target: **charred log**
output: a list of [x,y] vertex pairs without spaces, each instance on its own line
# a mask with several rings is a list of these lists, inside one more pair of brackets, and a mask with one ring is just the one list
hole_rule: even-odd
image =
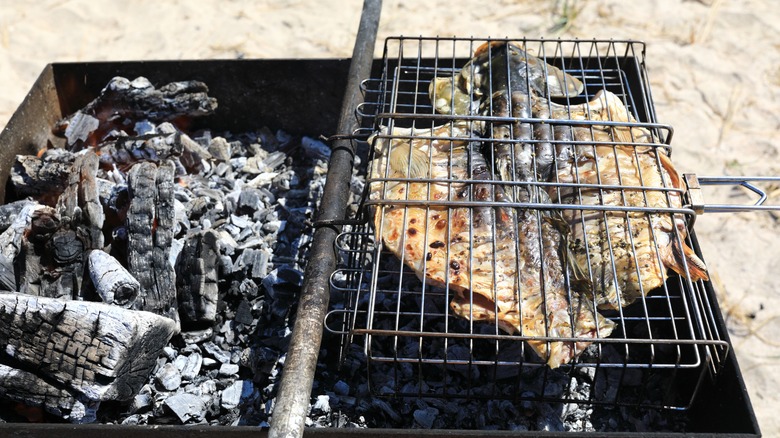
[[88,259],[88,265],[91,279],[97,293],[103,301],[108,304],[114,304],[123,307],[128,308],[132,306],[137,298],[140,287],[139,283],[121,264],[121,263],[109,254],[100,250],[94,250],[90,252]]
[[203,233],[190,236],[186,241],[176,263],[176,282],[179,305],[179,314],[183,322],[193,324],[213,322],[216,317],[218,294],[218,234],[210,230]]
[[173,201],[174,168],[171,162],[161,163],[159,167],[149,162],[142,162],[132,167],[129,174],[130,203],[127,215],[128,246],[127,253],[129,271],[141,284],[139,296],[133,307],[140,310],[146,310],[178,321],[176,301],[175,275],[171,264],[168,259],[173,235],[174,210]]
[[149,120],[153,122],[172,122],[182,118],[206,116],[213,113],[218,105],[215,99],[208,96],[208,88],[204,83],[196,81],[175,82],[156,89],[148,79],[139,77],[132,81],[122,77],[115,77],[101,92],[100,96],[73,115],[62,120],[54,128],[55,134],[66,136],[69,146],[81,142],[94,145],[112,130],[118,129],[127,132],[135,132],[134,120]]
[[78,392],[91,400],[128,400],[143,386],[161,351],[175,331],[175,324],[168,319],[146,312],[132,311],[99,303],[80,301],[68,301],[10,293],[0,293],[0,344],[5,345],[4,352],[31,372],[49,381]]
[[40,157],[28,155],[18,155],[11,169],[10,186],[17,198],[31,197],[47,205],[54,205],[57,199],[68,185],[68,179],[74,159],[74,155],[60,150],[53,149],[47,151]]
[[0,363],[0,397],[12,400],[30,406],[41,407],[48,412],[61,417],[67,418],[77,400],[70,391],[62,387],[55,386],[32,373],[5,365]]

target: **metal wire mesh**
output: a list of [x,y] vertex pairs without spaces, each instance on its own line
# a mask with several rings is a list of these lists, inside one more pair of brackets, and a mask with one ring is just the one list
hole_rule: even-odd
[[[682,275],[666,273],[664,254],[695,246],[685,227],[696,214],[683,206],[684,190],[673,182],[666,160],[671,154],[672,127],[657,123],[644,63],[644,44],[630,41],[514,40],[459,38],[395,38],[386,40],[381,73],[364,84],[366,101],[357,111],[373,132],[365,194],[360,206],[366,223],[350,227],[336,241],[343,265],[331,278],[332,291],[344,297],[343,305],[329,313],[326,328],[343,336],[343,356],[359,344],[373,370],[372,390],[384,395],[501,398],[631,405],[686,409],[704,378],[715,376],[729,347],[717,331],[702,280],[690,281],[697,266],[678,256]],[[402,155],[407,172],[399,176],[389,156],[397,145],[420,146],[427,156],[427,171],[414,176],[412,151]],[[500,71],[513,48],[519,49],[526,70],[502,85]],[[428,87],[437,77],[468,90],[465,107],[456,108],[455,85],[442,92]],[[555,93],[549,82],[582,82],[576,93]],[[446,243],[432,238],[437,217],[446,217]],[[484,50],[483,79],[475,78],[472,54]],[[550,313],[563,301],[567,318],[560,330]],[[608,94],[621,102],[615,107],[595,109],[596,102]],[[598,299],[610,285],[614,291],[613,308]],[[582,317],[596,326],[587,336],[577,330]],[[560,363],[547,366],[558,347],[569,352]],[[508,284],[514,298],[502,303],[500,284]],[[540,302],[535,318],[522,308],[533,300]],[[574,387],[575,374],[589,384],[587,394]],[[437,272],[434,247],[449,265]],[[390,237],[391,222],[400,222],[400,236]],[[531,82],[534,72],[544,79],[535,91]],[[623,302],[631,285],[636,288],[632,303]],[[496,267],[491,273],[477,273],[485,263]],[[533,54],[542,62],[531,66],[525,53]],[[522,162],[522,150],[531,152],[527,169]],[[553,151],[553,159],[545,165],[544,148]],[[457,244],[462,249],[460,263],[453,262]],[[412,243],[421,239],[427,258]],[[453,231],[458,217],[465,232]],[[486,88],[476,99],[479,79]],[[501,92],[511,108],[501,108]],[[462,69],[473,69],[465,81]],[[612,114],[623,107],[626,115]]]

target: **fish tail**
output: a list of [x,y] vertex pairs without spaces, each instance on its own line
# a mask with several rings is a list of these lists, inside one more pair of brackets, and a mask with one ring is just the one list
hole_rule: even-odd
[[680,275],[686,277],[685,267],[687,264],[691,281],[705,280],[709,280],[706,264],[696,255],[694,251],[683,242],[681,243],[679,239],[673,238],[670,247],[661,249],[661,255],[664,265]]

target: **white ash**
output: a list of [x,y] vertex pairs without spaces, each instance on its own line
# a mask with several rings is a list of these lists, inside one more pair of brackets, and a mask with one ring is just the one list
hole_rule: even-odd
[[[309,139],[305,148],[299,138],[265,129],[257,132],[217,135],[205,130],[188,137],[169,124],[156,125],[148,121],[138,121],[134,126],[148,135],[163,135],[167,142],[175,132],[190,149],[201,152],[198,173],[185,173],[185,167],[174,154],[168,158],[176,161],[175,220],[173,248],[169,261],[173,266],[187,236],[206,230],[214,230],[219,235],[219,293],[218,316],[210,326],[183,327],[182,332],[174,337],[158,359],[156,368],[139,394],[126,403],[106,402],[95,413],[84,412],[83,419],[96,418],[99,423],[144,424],[268,425],[291,330],[292,319],[303,276],[305,254],[311,241],[313,218],[324,186],[327,170],[325,144]],[[99,177],[110,183],[101,199],[109,209],[121,210],[126,191],[126,175],[114,165]],[[144,159],[154,161],[164,159],[150,149],[142,149],[136,156],[113,153],[125,160]],[[127,240],[125,227],[120,226],[109,233],[115,246]]]

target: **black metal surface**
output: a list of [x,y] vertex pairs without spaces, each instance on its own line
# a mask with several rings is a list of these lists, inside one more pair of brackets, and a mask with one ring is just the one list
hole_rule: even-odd
[[[14,155],[34,152],[45,145],[50,136],[49,129],[59,118],[88,101],[113,75],[144,75],[157,84],[173,80],[197,79],[206,82],[221,106],[213,119],[202,121],[203,126],[237,131],[268,126],[290,132],[329,136],[335,134],[349,69],[349,60],[324,60],[285,60],[130,62],[54,64],[47,66],[0,136],[0,172],[3,188]],[[430,437],[436,436],[459,437],[495,437],[518,436],[575,437],[603,436],[608,437],[756,437],[760,434],[735,356],[730,353],[726,358],[717,383],[703,386],[700,396],[686,414],[691,428],[684,434],[654,433],[615,433],[609,434],[514,432],[489,431],[304,429],[304,436],[319,436]],[[75,425],[67,424],[0,424],[0,437],[70,437],[93,438],[111,436],[116,438],[145,436],[156,437],[221,437],[266,436],[269,432],[253,427]],[[718,307],[713,305],[716,327],[727,340],[726,328]],[[702,292],[708,301],[715,303],[715,295],[710,285]]]
[[[313,59],[307,60],[167,61],[68,63],[57,63],[46,66],[25,100],[9,121],[0,138],[0,163],[12,163],[16,154],[34,154],[49,143],[60,146],[64,140],[51,135],[51,127],[65,115],[71,114],[95,98],[110,79],[118,75],[133,79],[138,76],[144,76],[157,86],[171,82],[190,79],[202,81],[209,86],[209,94],[218,100],[219,108],[214,115],[197,120],[192,128],[205,127],[216,130],[250,130],[265,126],[280,128],[294,135],[334,135],[338,119],[338,114],[345,88],[350,59],[324,61]],[[0,167],[0,203],[5,199],[5,185],[10,167],[5,165]]]
[[[323,322],[328,308],[330,292],[328,280],[337,265],[333,245],[340,230],[339,226],[319,226],[315,231],[303,282],[293,334],[290,343],[272,419],[269,436],[276,438],[292,438],[302,436],[310,404],[311,392],[323,331]],[[381,9],[381,0],[365,0],[355,44],[337,132],[341,136],[349,135],[357,128],[354,112],[361,100],[359,89],[361,81],[369,76]],[[324,189],[317,221],[328,221],[344,219],[349,195],[355,151],[352,141],[346,138],[341,138],[333,142],[333,151],[330,159],[326,185]]]

